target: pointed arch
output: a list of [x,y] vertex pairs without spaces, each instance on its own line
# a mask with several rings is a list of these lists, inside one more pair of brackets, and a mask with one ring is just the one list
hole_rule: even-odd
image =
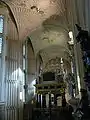
[[0,3],[6,5],[6,7],[7,7],[9,11],[13,21],[16,27],[16,28],[18,35],[18,39],[19,37],[19,32],[17,24],[16,19],[10,7],[6,2],[1,0]]
[[29,45],[30,44],[31,47],[34,54],[35,56],[35,53],[32,42],[31,41],[30,37],[27,37],[27,41]]

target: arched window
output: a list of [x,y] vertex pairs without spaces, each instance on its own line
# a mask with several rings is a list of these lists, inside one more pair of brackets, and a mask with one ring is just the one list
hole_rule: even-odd
[[24,78],[24,86],[25,92],[24,90],[25,94],[24,92],[25,97],[24,100],[27,101],[27,82],[26,84],[27,78],[27,40],[23,43],[23,47],[22,45],[23,49],[23,52],[22,50],[23,54],[23,66]]
[[6,31],[7,27],[6,29],[7,22],[6,17],[7,19],[7,13],[8,15],[7,10],[8,9],[4,9],[6,8],[0,6],[0,96],[1,94],[0,99],[1,101],[4,100],[4,96],[5,90],[3,89],[4,87],[5,71],[5,62],[6,48],[6,39],[5,41],[6,37],[6,33],[7,29]]
[[3,40],[4,36],[4,16],[0,15],[0,57],[2,53]]
[[[1,14],[0,16],[0,77],[1,75],[0,79],[1,78],[0,82],[0,86],[1,90],[0,88],[0,94],[2,94],[2,85],[1,87],[2,83],[2,51],[3,47],[2,49],[3,45],[3,41],[4,29],[4,18]],[[1,101],[1,97],[0,99]]]

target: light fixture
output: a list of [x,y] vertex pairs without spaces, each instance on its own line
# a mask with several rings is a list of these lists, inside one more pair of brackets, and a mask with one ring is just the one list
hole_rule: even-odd
[[61,57],[61,64],[63,64],[63,59]]
[[69,38],[72,40],[68,41],[69,44],[72,45],[74,44],[73,33],[71,30],[68,34],[69,34]]
[[38,8],[39,7],[34,6],[31,7],[32,11],[34,8],[38,13],[42,14],[45,13]]
[[69,35],[70,39],[74,38],[73,37],[73,32],[71,31],[70,30]]

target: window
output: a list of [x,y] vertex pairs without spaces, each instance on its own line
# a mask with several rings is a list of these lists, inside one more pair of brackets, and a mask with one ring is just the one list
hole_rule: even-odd
[[3,17],[4,16],[0,15],[0,33],[3,33]]
[[27,69],[26,68],[26,47],[27,46],[23,45],[23,70]]
[[3,45],[4,33],[4,18],[1,14],[0,16],[0,71],[2,71],[2,55],[3,57],[2,50]]
[[4,16],[0,15],[0,55],[2,52],[3,41],[4,33]]
[[[3,47],[4,47],[4,43],[3,42],[4,42],[5,34],[4,34],[4,19],[5,17],[2,14],[0,14],[0,94],[1,96],[0,96],[0,100],[4,99],[3,94],[2,94],[4,90],[3,89],[4,82],[3,82],[4,81],[4,77],[3,76],[4,76],[4,73],[5,73],[4,70],[5,69],[4,59],[5,57],[4,57],[5,55],[4,55],[4,50]],[[1,10],[1,9],[0,9]],[[1,11],[0,12],[1,12]]]
[[[27,89],[26,91],[27,87],[26,81],[27,77],[27,73],[26,75],[27,71],[26,67],[27,57],[26,52],[27,46],[27,42],[25,40],[25,43],[23,45],[23,52],[22,50],[23,54],[22,53],[23,57],[23,66],[24,78],[24,88],[25,90],[24,91],[26,96],[27,93]],[[25,101],[27,101],[26,97],[27,98],[28,97],[25,96]],[[21,94],[22,94],[22,93],[21,92]],[[23,92],[23,94],[24,94],[24,93]],[[20,99],[21,99],[21,98],[20,97]]]
[[0,37],[0,55],[2,52],[2,45],[3,39],[4,38]]

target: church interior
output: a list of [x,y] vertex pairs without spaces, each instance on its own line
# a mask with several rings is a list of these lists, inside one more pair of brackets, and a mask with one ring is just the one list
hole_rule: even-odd
[[[70,104],[75,106],[81,97],[80,89],[86,89],[90,94],[90,45],[89,41],[90,23],[89,21],[90,17],[90,0],[0,0],[0,77],[0,120],[56,120],[54,119],[61,120],[65,120],[61,116],[61,110],[64,105],[65,104],[61,101],[65,99],[66,103]],[[62,114],[65,116],[65,113]]]

